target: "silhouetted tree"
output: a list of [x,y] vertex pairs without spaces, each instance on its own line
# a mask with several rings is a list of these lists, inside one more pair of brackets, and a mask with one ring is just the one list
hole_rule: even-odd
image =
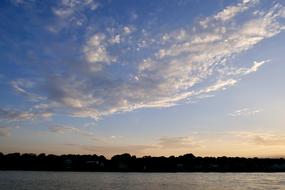
[[51,154],[47,155],[43,153],[38,155],[29,153],[22,154],[18,153],[4,154],[0,152],[0,170],[35,170],[58,171],[116,171],[120,172],[124,171],[131,172],[133,171],[138,172],[285,172],[285,161],[283,158],[277,159],[255,158],[225,157],[196,157],[191,153],[176,157],[175,156],[163,157],[165,156],[157,157],[146,156],[138,158],[127,153],[113,156],[110,160],[106,159],[103,155],[99,156],[95,154],[91,155],[74,155],[70,154],[66,155],[60,155],[60,156]]

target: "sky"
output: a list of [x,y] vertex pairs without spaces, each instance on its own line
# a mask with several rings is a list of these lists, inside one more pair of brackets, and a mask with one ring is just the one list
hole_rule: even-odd
[[284,157],[285,147],[285,100],[285,63],[285,2],[281,0],[268,1],[264,0],[142,0],[64,0],[52,1],[30,0],[1,0],[0,5],[0,153],[20,152],[58,154],[100,154],[110,157],[115,154],[128,153],[140,156],[146,155],[159,156],[182,155],[188,153],[200,156]]

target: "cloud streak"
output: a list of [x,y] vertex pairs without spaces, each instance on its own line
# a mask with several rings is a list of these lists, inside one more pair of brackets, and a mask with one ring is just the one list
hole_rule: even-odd
[[240,117],[245,116],[243,117],[249,116],[253,116],[261,112],[263,110],[257,109],[244,108],[242,109],[236,110],[236,111],[230,114],[229,115],[233,117]]
[[75,134],[84,136],[89,137],[94,137],[95,135],[91,132],[86,131],[72,126],[60,125],[56,124],[58,125],[53,125],[48,127],[49,131],[53,133],[61,134],[65,135],[63,134]]
[[48,118],[52,116],[53,114],[52,112],[46,111],[38,111],[40,110],[32,111],[23,111],[12,109],[6,109],[0,108],[0,121],[18,121],[31,120]]
[[189,148],[193,148],[199,146],[196,141],[193,140],[189,137],[163,137],[159,139],[159,141],[158,146],[163,149],[174,149]]
[[263,133],[253,132],[249,132],[243,131],[245,132],[238,132],[232,133],[235,135],[242,138],[247,139],[252,143],[256,145],[263,146],[284,146],[285,144],[285,137],[284,135],[280,135],[272,133]]
[[[198,22],[192,26],[169,31],[165,31],[157,35],[153,35],[150,39],[146,37],[148,33],[145,29],[139,30],[134,26],[118,26],[111,28],[107,28],[99,32],[91,30],[92,26],[87,26],[85,38],[79,49],[78,61],[63,72],[52,71],[42,82],[37,83],[41,88],[46,99],[34,104],[34,109],[40,104],[44,104],[56,114],[61,113],[74,117],[87,117],[97,119],[104,116],[144,108],[158,108],[172,106],[189,102],[200,97],[206,97],[213,93],[235,86],[244,76],[258,71],[267,61],[262,60],[253,62],[253,64],[245,63],[234,63],[234,57],[248,50],[265,39],[275,36],[285,29],[284,16],[284,7],[276,3],[264,10],[257,10],[259,1],[250,1],[244,0]],[[78,13],[83,14],[81,7],[91,6],[92,1],[84,1],[83,4],[77,5],[77,1],[62,1],[62,6],[54,10],[54,14],[61,19],[71,18]],[[32,87],[28,88],[16,81],[11,83],[17,92],[31,98],[37,96]],[[236,21],[241,14],[248,14],[255,11],[247,20]],[[15,113],[13,117],[25,117]]]
[[65,146],[72,146],[77,148],[81,151],[86,152],[94,152],[105,155],[110,157],[116,154],[128,153],[137,155],[144,156],[150,152],[156,155],[173,155],[174,153],[178,155],[180,154],[187,153],[190,149],[194,149],[200,147],[200,141],[195,140],[190,137],[184,136],[186,137],[162,137],[156,140],[155,144],[131,144],[127,145],[121,144],[115,144],[108,142],[104,142],[107,139],[103,140],[104,144],[90,145],[83,144],[81,145],[69,143],[65,144]]

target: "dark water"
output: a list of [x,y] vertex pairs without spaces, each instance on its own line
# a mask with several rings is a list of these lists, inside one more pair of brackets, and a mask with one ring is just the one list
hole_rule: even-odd
[[0,189],[7,190],[28,190],[32,189],[39,190],[58,190],[62,189],[73,190],[88,190],[86,189],[102,190],[157,190],[161,189],[166,190],[179,190],[183,189],[196,190],[229,190],[233,189],[244,190],[278,190],[285,190],[285,173],[214,173],[100,173],[78,172],[38,172],[16,171],[0,171]]

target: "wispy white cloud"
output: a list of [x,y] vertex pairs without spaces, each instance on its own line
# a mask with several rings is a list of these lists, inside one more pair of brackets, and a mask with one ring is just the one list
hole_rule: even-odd
[[246,68],[242,67],[240,68],[230,67],[232,68],[227,68],[220,70],[219,69],[220,74],[228,76],[241,76],[251,74],[257,71],[258,71],[258,69],[266,63],[268,63],[271,61],[269,60],[264,60],[262,61],[254,61],[252,65],[250,67]]
[[72,126],[63,125],[55,124],[56,125],[52,125],[47,128],[51,131],[49,132],[51,132],[59,134],[75,134],[85,136],[93,137],[95,135],[92,132],[86,131],[82,129],[77,128]]
[[243,1],[239,3],[236,5],[227,7],[223,10],[214,16],[214,19],[223,21],[227,21],[231,19],[237,15],[238,14],[243,12],[247,10],[251,7],[258,3],[259,0],[243,0]]
[[78,12],[85,8],[88,8],[92,10],[96,10],[98,8],[99,4],[96,2],[92,0],[79,0],[81,1],[75,0],[61,0],[56,8],[55,6],[53,10],[53,11],[55,15],[64,18],[74,16],[74,14],[78,14]]
[[261,112],[263,110],[259,109],[256,109],[245,108],[237,110],[230,114],[229,115],[233,117],[248,116],[252,116],[257,114]]
[[96,11],[100,5],[97,1],[93,0],[59,0],[56,5],[52,9],[53,14],[58,18],[58,22],[55,23],[46,27],[49,32],[55,33],[59,32],[63,29],[69,29],[72,27],[80,27],[85,25],[88,21],[86,14],[87,11]]
[[162,137],[161,139],[160,137],[158,144],[157,144],[159,148],[166,149],[176,149],[187,148],[191,148],[201,146],[196,142],[198,141],[194,141],[192,138],[188,137]]
[[284,146],[285,144],[285,136],[280,134],[270,133],[266,133],[243,131],[239,131],[241,132],[233,132],[232,134],[238,137],[245,139],[249,141],[249,143],[252,143],[256,145],[265,146]]
[[[138,29],[134,26],[128,25],[122,25],[114,27],[109,27],[103,30],[92,30],[90,26],[86,31],[80,52],[82,56],[81,62],[62,73],[56,72],[49,75],[42,84],[43,93],[48,98],[38,105],[48,105],[48,109],[76,117],[88,117],[96,119],[111,114],[131,111],[142,108],[156,108],[167,107],[189,102],[198,98],[212,96],[215,92],[224,90],[237,84],[244,76],[258,71],[267,61],[259,60],[251,63],[234,63],[234,57],[248,50],[264,40],[277,35],[285,29],[285,25],[283,17],[284,7],[277,3],[272,3],[272,7],[267,7],[263,10],[259,10],[258,1],[245,1],[232,5],[209,17],[202,19],[198,23],[171,31],[165,31],[159,34],[151,35],[144,29]],[[34,91],[25,89],[20,84],[13,87],[23,94],[35,95]],[[69,12],[77,7],[77,1],[64,2]],[[241,14],[247,14],[248,19],[236,19]],[[87,2],[83,1],[82,3],[87,7]],[[255,11],[257,14],[249,14]],[[66,13],[61,16],[67,17]]]
[[32,101],[39,101],[44,100],[47,98],[30,92],[26,89],[32,89],[35,84],[36,83],[29,80],[23,79],[18,79],[16,80],[11,81],[11,85],[17,93],[22,94],[28,98]]
[[261,66],[267,62],[269,62],[269,60],[265,61],[261,61],[259,62],[255,61],[253,66],[244,72],[244,74],[249,74],[257,71]]
[[214,22],[224,22],[229,21],[239,14],[246,11],[247,10],[255,5],[260,1],[258,0],[246,0],[242,1],[236,5],[229,6],[224,9],[213,16],[212,17],[208,17],[200,21],[200,25],[205,28],[206,28],[211,24]]
[[52,112],[40,110],[28,111],[24,111],[12,109],[6,108],[0,108],[0,122],[1,120],[10,121],[14,121],[31,120],[47,118],[51,117],[53,114]]
[[265,135],[267,136],[260,136],[256,135],[253,140],[255,144],[259,145],[268,146],[284,146],[285,144],[285,136],[271,135],[272,136]]
[[[96,72],[101,70],[103,66],[101,65],[104,64],[110,64],[110,63],[115,61],[109,54],[107,50],[106,38],[107,37],[103,34],[98,33],[98,34],[93,35],[88,41],[86,46],[83,49],[85,56],[86,59],[89,64],[89,68],[92,72]],[[119,40],[115,38],[114,40],[116,41]]]

